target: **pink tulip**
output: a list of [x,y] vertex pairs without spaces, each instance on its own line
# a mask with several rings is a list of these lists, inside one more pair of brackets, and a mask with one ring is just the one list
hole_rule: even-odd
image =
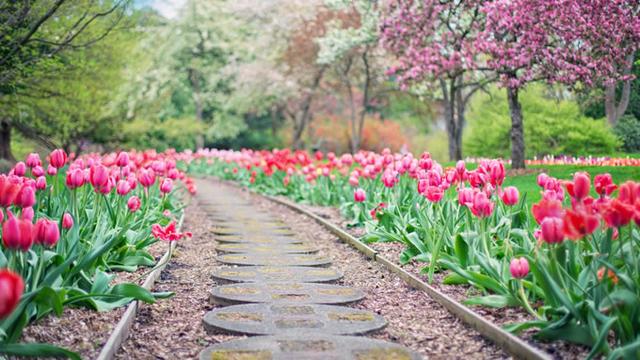
[[354,201],[357,202],[364,202],[366,199],[366,192],[361,188],[359,188],[354,191]]
[[42,190],[46,189],[47,183],[46,178],[43,176],[41,176],[37,178],[35,187],[36,187],[37,190]]
[[25,251],[26,253],[33,244],[33,224],[29,221],[16,219],[12,214],[9,214],[9,218],[2,226],[2,240],[5,248]]
[[84,185],[85,179],[84,171],[83,170],[78,168],[73,168],[75,169],[70,169],[67,171],[66,178],[66,184],[69,189],[75,189]]
[[44,175],[45,173],[44,169],[39,165],[34,167],[33,166],[31,174],[36,178]]
[[523,257],[519,258],[515,258],[511,260],[510,265],[510,271],[513,278],[519,279],[523,278],[527,276],[529,272],[529,265],[527,259]]
[[138,180],[143,187],[147,188],[151,186],[155,183],[155,174],[153,170],[151,169],[141,169],[138,173],[138,177],[137,175]]
[[58,169],[63,167],[66,163],[67,159],[67,155],[64,150],[60,149],[56,149],[50,153],[49,158],[50,165]]
[[537,183],[540,187],[545,188],[546,184],[549,179],[549,176],[545,173],[540,173],[537,178]]
[[14,202],[15,205],[25,208],[28,207],[32,207],[36,203],[36,199],[35,192],[34,188],[25,184],[23,185],[16,198]]
[[28,155],[26,159],[26,166],[30,168],[33,168],[41,165],[41,162],[40,157],[38,153],[32,153]]
[[358,186],[359,182],[359,178],[356,176],[350,176],[349,179],[349,184],[352,186]]
[[463,188],[459,190],[458,195],[458,200],[460,205],[464,205],[469,207],[472,206],[475,193],[473,189],[471,188]]
[[60,233],[57,222],[55,222],[45,218],[40,218],[36,223],[35,227],[35,231],[34,240],[36,244],[40,244],[45,246],[50,247],[54,246],[58,241],[60,237]]
[[502,200],[504,204],[508,206],[512,206],[517,204],[519,200],[519,192],[517,188],[512,186],[511,186],[504,188],[501,195],[500,195]]
[[47,174],[51,176],[53,176],[57,174],[57,168],[49,164],[47,167]]
[[23,162],[17,162],[13,169],[13,173],[17,176],[23,177],[26,173],[26,164]]
[[62,225],[63,229],[69,230],[70,229],[74,226],[74,222],[73,218],[70,213],[65,213],[63,216],[62,221]]
[[444,193],[443,189],[437,186],[428,186],[423,194],[429,201],[434,202],[439,202],[443,197]]
[[98,191],[103,187],[107,186],[109,179],[109,174],[107,168],[104,166],[99,164],[91,167],[90,170],[90,181],[93,187]]
[[119,167],[123,167],[128,165],[129,163],[129,155],[128,153],[123,151],[118,154],[116,160],[116,165]]
[[505,178],[505,170],[504,165],[501,161],[495,160],[490,163],[490,183],[496,187],[501,186]]
[[23,209],[22,210],[21,215],[21,219],[24,220],[31,222],[32,222],[33,219],[35,215],[34,209],[31,207],[27,207]]
[[159,188],[162,193],[166,194],[171,192],[173,188],[173,183],[171,179],[167,178],[165,178],[161,183]]
[[117,193],[117,194],[123,196],[129,193],[131,189],[131,187],[128,181],[126,180],[121,180],[119,181],[118,181],[116,189]]
[[132,212],[136,212],[141,207],[141,203],[140,199],[136,196],[133,196],[128,200],[127,205],[131,213]]
[[564,240],[563,223],[563,219],[556,217],[545,217],[541,224],[541,237],[544,242],[551,244],[560,243]]
[[481,218],[490,216],[492,213],[494,208],[494,204],[487,196],[485,192],[480,191],[475,194],[474,197],[473,203],[470,209],[473,214],[477,217]]
[[[569,191],[573,198],[579,201],[583,199],[589,194],[590,188],[590,179],[588,174],[583,172],[577,172],[574,176],[574,180],[571,187],[573,191]],[[569,190],[569,184],[568,187]]]
[[17,178],[13,177],[8,177],[4,175],[0,175],[0,206],[5,208],[11,206],[14,202],[16,198],[22,187]]

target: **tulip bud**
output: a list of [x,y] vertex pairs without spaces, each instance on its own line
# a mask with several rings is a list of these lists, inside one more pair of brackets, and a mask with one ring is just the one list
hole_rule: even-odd
[[17,176],[23,177],[26,173],[26,164],[23,162],[17,162],[13,169],[13,173]]
[[171,179],[167,178],[166,178],[161,182],[160,187],[160,191],[165,194],[171,192],[173,188],[173,183]]
[[40,166],[39,165],[34,167],[33,166],[31,174],[36,178],[44,175],[44,169]]
[[27,207],[22,209],[21,218],[24,220],[31,222],[33,219],[35,215],[34,211],[32,207]]
[[128,207],[131,212],[135,212],[140,208],[141,204],[141,203],[140,199],[136,196],[133,196],[128,200],[127,205]]
[[24,291],[24,282],[20,275],[17,274],[8,269],[0,269],[0,320],[9,316],[18,305],[21,297]]
[[109,180],[109,176],[108,171],[106,167],[100,164],[90,167],[90,181],[95,190],[98,191],[103,187],[107,185]]
[[439,202],[442,198],[444,194],[444,192],[442,188],[438,186],[428,186],[423,194],[430,202]]
[[364,202],[366,199],[366,192],[361,188],[359,188],[355,190],[354,195],[354,201],[357,202]]
[[50,153],[49,158],[50,165],[54,167],[55,168],[61,168],[66,164],[67,158],[67,154],[61,149],[56,149]]
[[63,229],[69,230],[70,229],[74,226],[74,221],[71,215],[72,214],[66,213],[63,216],[62,221],[62,225]]
[[58,242],[60,235],[58,224],[55,222],[45,218],[41,218],[36,222],[35,229],[35,243],[50,247],[54,246]]
[[138,174],[137,178],[140,183],[143,187],[147,188],[151,186],[155,183],[155,174],[153,170],[151,169],[141,169]]
[[518,203],[519,199],[519,192],[517,188],[512,186],[511,186],[504,188],[502,194],[501,193],[501,198],[505,205],[510,206],[512,206]]
[[573,188],[573,197],[579,201],[586,197],[589,193],[590,189],[590,180],[589,175],[583,172],[579,172],[574,175]]
[[33,242],[33,225],[30,221],[20,220],[11,214],[9,214],[9,218],[2,226],[2,239],[4,247],[8,249],[19,249],[23,251],[28,251]]
[[70,169],[67,171],[66,178],[66,184],[69,188],[70,189],[75,189],[84,185],[85,179],[84,171],[83,170],[78,168],[73,168],[75,169]]
[[123,151],[119,153],[116,159],[116,165],[119,167],[123,167],[128,165],[129,163],[129,155],[128,153]]
[[28,155],[26,159],[26,166],[30,168],[33,168],[41,165],[41,161],[38,153],[32,153]]
[[22,187],[20,183],[15,181],[12,177],[8,177],[4,175],[0,175],[0,207],[7,207],[11,206],[14,202],[20,191]]
[[523,257],[519,258],[515,258],[511,260],[510,265],[510,271],[513,278],[519,279],[523,278],[527,276],[529,272],[529,265],[527,259]]
[[129,193],[131,189],[131,187],[128,181],[126,180],[119,180],[117,184],[117,188],[116,190],[119,195],[123,196]]
[[546,184],[549,179],[549,176],[545,173],[540,173],[537,178],[537,183],[540,187],[545,188]]
[[51,176],[53,176],[57,174],[57,168],[56,168],[50,164],[47,167],[47,174]]
[[23,185],[14,202],[15,206],[19,206],[24,208],[33,206],[36,201],[35,192],[34,188],[25,184]]
[[541,223],[541,237],[544,242],[551,244],[560,243],[564,240],[563,225],[563,221],[561,218],[553,217],[546,217]]
[[37,190],[42,190],[46,189],[47,183],[46,178],[43,176],[41,176],[37,178],[35,187],[36,187]]

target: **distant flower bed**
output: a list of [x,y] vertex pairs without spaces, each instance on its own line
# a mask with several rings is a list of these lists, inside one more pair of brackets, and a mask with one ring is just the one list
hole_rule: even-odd
[[[468,299],[467,304],[500,308],[512,306],[519,307],[530,313],[532,321],[510,325],[507,329],[516,332],[535,327],[539,339],[561,339],[592,347],[593,354],[604,353],[615,357],[635,357],[640,339],[640,319],[637,315],[640,300],[640,183],[632,181],[617,185],[608,173],[595,175],[593,179],[587,173],[577,172],[571,181],[558,180],[543,173],[536,178],[543,198],[529,209],[516,188],[503,186],[506,176],[504,162],[497,160],[479,160],[476,169],[470,171],[462,160],[450,168],[443,167],[426,152],[417,157],[409,154],[363,152],[341,155],[282,150],[264,151],[232,151],[208,150],[197,153],[190,165],[190,172],[211,174],[240,183],[263,193],[287,196],[297,201],[339,207],[354,225],[365,225],[367,232],[363,239],[372,242],[400,242],[406,246],[399,260],[403,263],[417,261],[426,263],[424,270],[432,280],[435,272],[446,272],[445,284],[469,284],[478,289],[479,295]],[[612,159],[564,159],[565,164],[621,164]],[[636,160],[626,159],[631,164],[637,164]]]
[[[539,158],[535,157],[532,159],[524,161],[528,165],[566,165],[589,166],[628,166],[635,167],[640,166],[640,158],[622,157],[598,157],[588,156],[584,157],[562,156],[552,156],[550,155]],[[477,163],[489,159],[479,158],[468,158],[464,160],[468,163]],[[508,159],[505,163],[511,163]]]

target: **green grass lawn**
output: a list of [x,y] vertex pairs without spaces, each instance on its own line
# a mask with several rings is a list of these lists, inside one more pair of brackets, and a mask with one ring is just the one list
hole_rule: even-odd
[[[615,183],[620,184],[628,180],[640,181],[640,167],[614,167],[592,166],[557,165],[551,166],[530,166],[531,169],[539,169],[551,176],[556,178],[570,180],[575,172],[582,171],[588,172],[592,178],[598,174],[607,172],[611,174]],[[522,196],[526,195],[527,202],[531,204],[540,200],[541,196],[539,187],[536,180],[538,174],[527,174],[529,175],[514,176],[508,177],[505,181],[505,186],[516,186],[519,190]],[[592,188],[593,195],[596,195]]]

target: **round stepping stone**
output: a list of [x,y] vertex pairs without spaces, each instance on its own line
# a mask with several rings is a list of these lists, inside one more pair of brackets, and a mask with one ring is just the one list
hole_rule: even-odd
[[322,335],[312,334],[314,335],[289,335],[263,336],[229,341],[211,346],[202,351],[199,356],[199,360],[234,359],[249,359],[290,360],[308,359],[323,360],[327,359],[356,360],[420,360],[421,356],[400,345],[380,340],[376,340],[362,337]]
[[213,277],[215,280],[227,282],[276,282],[281,281],[304,282],[328,282],[337,280],[342,278],[343,274],[331,268],[299,267],[292,266],[288,267],[248,266],[243,267],[229,268],[221,268],[214,270]]
[[282,282],[280,283],[244,283],[219,286],[211,290],[210,297],[210,302],[214,304],[225,305],[229,305],[243,303],[263,303],[286,304],[345,304],[355,302],[364,298],[365,294],[359,289],[336,285],[306,283]]
[[387,322],[380,316],[372,312],[353,308],[330,305],[318,305],[314,304],[294,305],[264,304],[245,304],[225,307],[216,309],[207,313],[203,319],[205,328],[209,333],[224,333],[258,335],[300,334],[302,332],[309,332],[313,334],[341,335],[345,334],[358,335],[365,334],[383,328]]
[[224,254],[216,257],[217,261],[227,264],[244,265],[275,266],[327,266],[331,264],[331,260],[326,257],[313,254],[289,254],[273,255],[251,254]]
[[216,248],[217,252],[232,253],[245,253],[268,254],[300,253],[315,253],[319,251],[318,249],[305,244],[274,244],[262,245],[243,243],[221,243]]
[[239,227],[235,228],[217,227],[211,228],[211,232],[217,235],[239,235],[262,234],[267,234],[285,236],[294,236],[295,234],[289,229],[284,229],[266,228],[268,227],[261,228],[257,227],[253,228],[246,228],[248,227],[241,228]]
[[263,221],[243,221],[235,219],[224,222],[220,222],[216,224],[216,228],[220,228],[241,229],[239,230],[248,229],[253,229],[262,230],[266,229],[273,230],[292,230],[285,224],[275,222]]
[[221,243],[249,244],[260,245],[268,245],[301,244],[305,242],[303,240],[292,237],[283,237],[278,235],[258,234],[252,234],[238,235],[232,234],[234,235],[216,235],[215,240]]

